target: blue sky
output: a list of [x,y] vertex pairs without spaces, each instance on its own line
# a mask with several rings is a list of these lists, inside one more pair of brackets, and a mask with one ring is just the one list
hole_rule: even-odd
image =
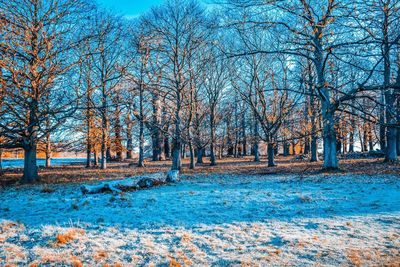
[[125,16],[132,17],[137,16],[145,12],[151,8],[151,6],[160,4],[164,1],[162,0],[97,0],[98,3],[107,8],[111,8]]

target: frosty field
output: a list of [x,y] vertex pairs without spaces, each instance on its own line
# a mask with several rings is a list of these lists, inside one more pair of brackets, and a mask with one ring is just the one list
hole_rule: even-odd
[[204,175],[184,176],[180,183],[151,189],[115,195],[109,194],[81,195],[80,184],[17,187],[2,189],[0,193],[0,265],[33,266],[145,266],[306,266],[314,265],[325,266],[400,266],[400,178],[395,175],[297,176],[253,175]]

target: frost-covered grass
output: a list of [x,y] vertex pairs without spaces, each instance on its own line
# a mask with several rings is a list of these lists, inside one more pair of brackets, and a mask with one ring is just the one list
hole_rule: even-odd
[[390,265],[399,266],[400,254],[400,176],[384,175],[304,176],[282,176],[260,175],[255,176],[214,174],[183,177],[183,181],[177,184],[117,195],[101,194],[86,196],[82,195],[78,184],[7,188],[0,193],[0,265],[11,264],[19,265],[38,264],[77,266],[85,265],[106,266],[149,266],[154,265],[191,266],[239,266],[294,265],[307,266],[315,264],[326,266],[350,265],[373,266]]

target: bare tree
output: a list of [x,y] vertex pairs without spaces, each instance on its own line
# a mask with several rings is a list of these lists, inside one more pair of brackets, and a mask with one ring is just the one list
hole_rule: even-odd
[[71,71],[81,59],[73,56],[72,52],[87,36],[85,32],[85,9],[91,5],[82,1],[72,0],[49,1],[35,0],[17,0],[5,1],[1,0],[0,5],[0,10],[2,29],[5,33],[0,41],[0,51],[2,55],[0,66],[5,84],[4,91],[4,107],[1,111],[0,134],[8,140],[1,146],[9,148],[23,148],[25,154],[23,182],[34,182],[38,180],[38,173],[36,161],[37,143],[48,134],[58,128],[75,110],[78,96],[73,85],[74,76],[69,80],[65,79],[67,73]]

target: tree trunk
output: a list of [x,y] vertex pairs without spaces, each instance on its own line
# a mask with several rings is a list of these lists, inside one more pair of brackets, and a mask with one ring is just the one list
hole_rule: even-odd
[[354,153],[354,130],[351,130],[349,136],[349,153]]
[[242,112],[242,121],[241,125],[242,131],[242,156],[247,156],[247,144],[246,127],[246,116],[245,118],[246,113],[244,112]]
[[23,145],[24,153],[24,170],[22,180],[23,183],[32,183],[38,181],[39,179],[37,163],[37,140],[38,136],[39,122],[37,117],[38,111],[38,103],[35,99],[30,104],[29,122],[29,126],[27,127],[28,137],[24,141],[24,147]]
[[210,144],[210,159],[211,163],[210,164],[211,166],[215,166],[216,165],[215,146],[215,114],[214,107],[211,108],[210,117],[210,133],[211,137]]
[[386,137],[385,128],[384,123],[385,125],[385,120],[384,99],[384,94],[385,93],[381,92],[381,98],[380,103],[381,101],[381,105],[379,108],[379,136],[380,148],[383,153],[386,149]]
[[[116,161],[122,161],[122,146],[121,129],[120,114],[119,108],[117,108],[115,120],[115,137],[114,142],[116,153]],[[118,104],[117,105],[118,107]]]
[[[174,137],[173,141],[172,162],[172,170],[181,170],[181,151],[182,147],[181,138],[181,119],[180,115],[181,107],[181,94],[179,90],[175,93],[177,93],[176,98],[176,106],[174,122],[175,126]],[[179,86],[176,87],[179,88]]]
[[204,149],[201,147],[197,147],[197,164],[203,164],[204,162],[203,163]]
[[99,163],[97,150],[95,150],[94,153],[94,166],[98,166],[98,162]]
[[139,152],[138,167],[144,167],[144,124],[142,118],[139,123]]
[[46,158],[45,163],[45,167],[47,168],[51,167],[51,155],[52,157],[51,144],[50,133],[47,133],[46,135],[46,139],[45,154]]
[[293,139],[292,144],[292,155],[296,155],[297,151],[296,153],[296,143]]
[[274,160],[275,152],[274,143],[268,142],[267,149],[268,165],[268,167],[272,167],[276,166]]
[[157,129],[153,129],[152,138],[152,161],[160,161],[161,159],[161,140],[162,136],[160,136],[159,132],[161,132]]
[[181,170],[181,145],[179,141],[178,140],[174,140],[174,142],[172,150],[172,170]]
[[1,174],[3,170],[2,161],[3,150],[0,148],[0,174]]
[[169,138],[170,137],[166,136],[164,138],[164,154],[166,159],[169,159],[171,157],[170,152],[170,147]]
[[91,143],[87,144],[86,153],[86,167],[89,168],[90,168],[92,164],[91,163],[91,144],[89,144]]
[[162,114],[161,103],[160,98],[158,92],[156,92],[152,94],[152,96],[153,116],[152,121],[153,121],[152,132],[152,160],[155,161],[160,161],[162,158],[162,132],[160,131],[161,123],[161,112]]
[[189,149],[190,157],[190,164],[189,168],[192,169],[196,168],[195,167],[195,161],[194,150],[193,145],[191,140],[190,140],[188,145]]
[[86,120],[87,125],[86,134],[86,166],[87,168],[91,167],[91,155],[92,150],[91,131],[91,120],[90,116],[91,112],[90,113],[90,108],[87,108],[87,116]]
[[283,150],[284,148],[283,152],[283,156],[289,156],[290,152],[290,145],[286,140],[283,145]]
[[[355,115],[352,115],[356,112],[354,107],[352,107],[351,110],[353,114],[350,115],[350,127],[351,127],[349,135],[349,153],[354,153],[354,144],[355,140],[356,122]],[[352,102],[352,106],[356,105],[355,104],[355,100],[353,98]]]
[[182,144],[181,147],[181,159],[186,159],[186,144]]
[[105,129],[103,129],[102,132],[102,136],[101,153],[101,169],[105,170],[107,167],[107,155],[106,138]]
[[316,135],[313,135],[311,141],[311,160],[309,161],[313,162],[317,162],[318,160],[318,139]]
[[126,157],[128,159],[132,159],[133,157],[133,141],[132,134],[133,124],[131,120],[130,115],[127,115],[126,120],[127,129],[126,127],[127,148]]
[[385,162],[393,162],[397,161],[398,157],[397,152],[397,130],[398,132],[397,125],[397,117],[395,105],[395,95],[394,89],[386,89],[385,95],[386,107],[386,119],[387,127],[386,138],[387,144],[386,142],[386,147]]
[[397,156],[398,158],[397,151],[397,130],[396,126],[393,126],[396,124],[396,120],[392,112],[388,112],[385,114],[390,114],[392,115],[387,115],[387,122],[390,126],[387,127],[387,134],[386,132],[387,143],[385,159],[386,162],[393,162],[397,161]]
[[102,120],[102,137],[101,142],[102,140],[101,147],[101,169],[105,170],[107,167],[107,152],[108,132],[108,122],[107,111],[108,107],[107,106],[107,102],[106,85],[104,81],[102,83],[102,106],[101,110]]
[[144,167],[144,141],[145,143],[144,136],[144,85],[142,80],[140,81],[139,90],[139,152],[138,167]]
[[308,136],[304,138],[304,154],[307,155],[310,153],[310,140]]
[[254,160],[252,161],[256,162],[260,162],[259,142],[259,135],[258,122],[256,118],[255,117],[254,124],[254,142],[253,146]]
[[[399,157],[400,153],[400,128],[397,128],[397,154]],[[400,125],[400,97],[398,97],[397,102],[397,125]],[[399,79],[398,83],[400,86],[400,52],[399,55],[399,60],[398,58],[399,63],[398,72],[399,70],[398,79]]]
[[336,148],[337,146],[336,134],[334,126],[334,116],[333,112],[327,112],[325,107],[325,112],[323,112],[323,131],[324,153],[324,166],[323,164],[324,169],[329,170],[334,169],[338,169],[338,165],[337,152]]
[[322,33],[320,28],[314,33],[314,40],[315,48],[314,52],[315,60],[314,59],[317,76],[319,95],[321,100],[322,112],[323,133],[324,153],[324,161],[323,168],[328,170],[335,169],[339,168],[336,150],[336,135],[334,125],[334,117],[335,109],[334,111],[331,103],[330,88],[327,88],[326,83],[324,69],[324,58],[322,45],[320,36]]
[[33,145],[27,146],[24,147],[24,169],[22,181],[24,183],[31,183],[35,182],[39,180],[37,162],[37,146],[38,145],[34,144]]

